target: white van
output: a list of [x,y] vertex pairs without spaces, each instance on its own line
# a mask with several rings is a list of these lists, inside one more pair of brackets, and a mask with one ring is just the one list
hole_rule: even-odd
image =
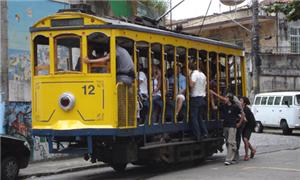
[[264,127],[271,127],[280,128],[283,130],[283,134],[291,134],[293,129],[300,129],[300,91],[295,91],[293,92],[279,92],[261,93],[256,95],[252,107],[252,111],[254,115],[257,122],[257,125],[255,129],[256,132],[262,132]]

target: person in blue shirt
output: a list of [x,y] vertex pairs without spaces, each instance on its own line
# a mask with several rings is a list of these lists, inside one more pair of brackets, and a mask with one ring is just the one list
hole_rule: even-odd
[[[181,111],[183,103],[185,100],[186,82],[186,78],[181,72],[182,65],[179,62],[177,65],[177,83],[176,88],[177,86],[176,93],[176,101],[177,105],[176,112],[176,117],[180,111]],[[173,73],[169,79],[168,79],[170,88],[171,87],[174,87],[174,75]]]

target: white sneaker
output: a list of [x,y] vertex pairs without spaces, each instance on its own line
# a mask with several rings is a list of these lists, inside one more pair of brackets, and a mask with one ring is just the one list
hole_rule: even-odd
[[230,162],[226,161],[223,163],[227,166],[231,164]]

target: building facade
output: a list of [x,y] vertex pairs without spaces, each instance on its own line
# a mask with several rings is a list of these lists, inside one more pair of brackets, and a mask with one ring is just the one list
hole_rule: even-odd
[[[260,8],[258,19],[259,20],[260,52],[261,63],[259,78],[259,92],[292,90],[300,90],[300,21],[294,22],[288,22],[283,14],[267,14]],[[219,14],[215,14],[205,17],[199,17],[173,22],[173,30],[178,26],[182,26],[183,30],[181,31],[213,39],[232,43],[245,48],[245,52],[247,60],[248,86],[248,95],[253,97],[252,76],[253,65],[251,55],[252,19],[253,14],[251,7],[246,7],[239,10]]]

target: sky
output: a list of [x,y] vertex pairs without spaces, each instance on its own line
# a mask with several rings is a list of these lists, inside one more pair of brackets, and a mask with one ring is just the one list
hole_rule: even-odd
[[[177,7],[172,11],[172,19],[175,20],[190,18],[200,16],[204,16],[206,12],[210,2],[210,0],[185,0],[184,2]],[[212,1],[208,14],[209,15],[226,11],[232,10],[236,7],[235,6],[226,6],[220,3],[220,0],[212,0]],[[241,4],[237,6],[238,7],[243,6],[248,4],[249,5],[251,4],[251,0],[246,0]],[[181,2],[181,0],[171,0],[172,2],[172,6],[174,7],[177,3]]]

